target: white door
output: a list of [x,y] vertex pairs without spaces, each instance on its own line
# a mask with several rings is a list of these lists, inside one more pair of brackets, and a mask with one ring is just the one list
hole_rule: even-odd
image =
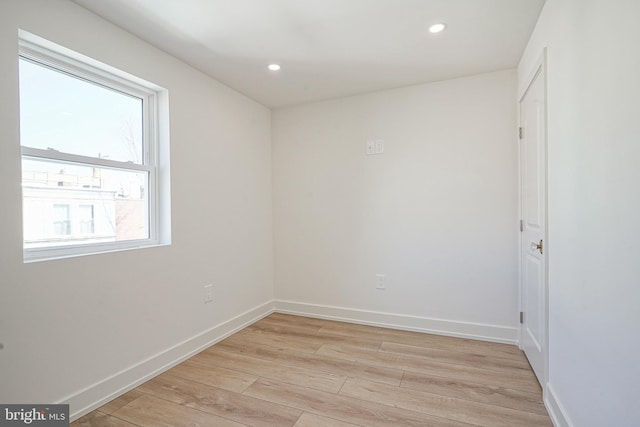
[[520,102],[520,155],[521,213],[522,217],[521,230],[521,297],[521,345],[540,383],[544,386],[546,378],[547,342],[547,281],[546,258],[546,193],[547,183],[546,160],[546,144],[545,77],[544,62],[540,62],[532,80]]

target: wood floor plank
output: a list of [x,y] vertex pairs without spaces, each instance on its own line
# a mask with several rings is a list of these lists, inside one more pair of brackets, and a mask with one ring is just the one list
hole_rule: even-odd
[[293,426],[303,411],[298,410],[240,394],[231,392],[184,379],[165,373],[145,383],[139,387],[141,391],[159,398],[248,425],[258,427]]
[[494,386],[468,381],[451,379],[444,377],[406,371],[400,387],[452,397],[518,410],[534,413],[547,416],[547,412],[542,401],[541,391],[534,393]]
[[326,325],[327,321],[322,319],[318,319],[310,317],[301,316],[279,313],[276,312],[269,315],[261,320],[262,321],[284,325],[291,325],[297,327],[302,327],[311,329],[318,330]]
[[389,342],[383,342],[380,348],[381,353],[382,352],[407,356],[425,358],[436,361],[471,366],[494,371],[506,374],[514,373],[519,374],[524,371],[530,373],[530,365],[526,361],[508,358],[494,357],[463,352],[437,349]]
[[139,398],[115,412],[113,416],[130,422],[141,427],[208,427],[212,426],[221,427],[246,427],[241,424],[218,416],[185,406],[166,401],[155,397],[146,395]]
[[214,347],[202,352],[190,359],[211,366],[217,366],[271,379],[278,380],[287,383],[308,387],[330,392],[337,393],[346,380],[346,375],[337,375],[312,369],[302,368],[297,366],[287,365],[232,352],[225,351]]
[[363,400],[419,412],[439,417],[450,419],[484,427],[523,427],[552,426],[547,416],[490,405],[428,393],[354,379],[348,379],[339,394]]
[[111,401],[96,410],[105,414],[110,414],[118,409],[122,407],[141,396],[144,394],[135,389],[133,389],[126,393]]
[[257,333],[250,330],[244,329],[244,330],[235,334],[227,338],[222,342],[241,342],[250,341],[257,344],[268,345],[273,347],[284,348],[303,352],[314,353],[321,347],[322,343],[317,341],[309,341],[302,339],[298,339],[282,335]]
[[341,359],[271,347],[248,342],[230,342],[224,341],[216,345],[219,349],[249,355],[261,359],[269,360],[275,362],[344,376],[348,376],[395,385],[399,385],[404,372],[400,369],[392,369],[381,366],[372,366],[354,361]]
[[232,370],[221,367],[199,363],[197,358],[192,358],[169,370],[167,373],[186,379],[204,384],[239,393],[243,392],[251,383],[258,379],[258,376]]
[[301,328],[295,326],[274,324],[262,321],[260,321],[246,328],[247,330],[268,335],[289,336],[295,338],[304,340],[308,342],[315,342],[323,344],[332,344],[345,346],[365,349],[374,351],[379,349],[383,340],[362,339],[356,336],[348,336],[338,335]]
[[279,382],[263,379],[259,379],[246,390],[244,394],[275,403],[284,404],[297,408],[304,411],[322,415],[331,418],[367,427],[388,426],[396,425],[401,426],[434,427],[456,427],[469,426],[469,424],[462,423],[398,408],[386,406],[358,399],[285,384]]
[[401,343],[405,344],[446,350],[459,351],[495,357],[513,358],[519,360],[526,360],[521,350],[513,345],[487,342],[483,341],[416,332],[347,323],[339,322],[329,322],[319,330],[319,331],[349,336],[352,335],[367,339],[381,339],[384,341]]
[[306,412],[304,412],[301,416],[296,423],[294,427],[360,427],[356,425],[349,423],[314,414]]
[[120,419],[98,411],[93,411],[70,424],[71,427],[137,427],[136,425]]
[[458,365],[399,355],[348,348],[330,345],[325,345],[316,353],[320,356],[353,361],[373,366],[386,367],[392,367],[403,370],[447,377],[453,379],[463,380],[526,391],[535,392],[540,389],[533,373],[526,371],[522,374],[505,376],[495,372],[469,366]]

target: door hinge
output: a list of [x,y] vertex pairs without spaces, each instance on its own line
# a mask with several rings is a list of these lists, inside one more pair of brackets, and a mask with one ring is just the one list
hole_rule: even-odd
[[524,314],[522,311],[519,313],[520,319],[520,324],[523,324],[524,322]]
[[519,132],[518,130],[519,138],[519,139],[523,139],[524,129],[523,127],[519,127]]
[[520,232],[523,232],[524,230],[524,224],[523,220],[520,220],[519,224]]

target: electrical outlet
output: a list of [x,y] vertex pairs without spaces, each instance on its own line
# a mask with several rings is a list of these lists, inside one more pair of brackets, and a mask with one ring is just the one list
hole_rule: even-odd
[[384,274],[376,274],[376,289],[380,290],[384,290],[386,289],[385,276]]
[[207,303],[212,302],[213,300],[213,285],[211,284],[209,284],[204,286],[204,302]]

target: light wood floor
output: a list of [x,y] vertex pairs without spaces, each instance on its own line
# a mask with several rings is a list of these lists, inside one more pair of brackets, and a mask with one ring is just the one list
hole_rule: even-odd
[[328,321],[273,313],[267,317],[76,421],[71,426],[266,426],[324,427],[427,426],[485,426],[489,427],[552,426],[541,400],[541,390],[522,352],[514,346]]

